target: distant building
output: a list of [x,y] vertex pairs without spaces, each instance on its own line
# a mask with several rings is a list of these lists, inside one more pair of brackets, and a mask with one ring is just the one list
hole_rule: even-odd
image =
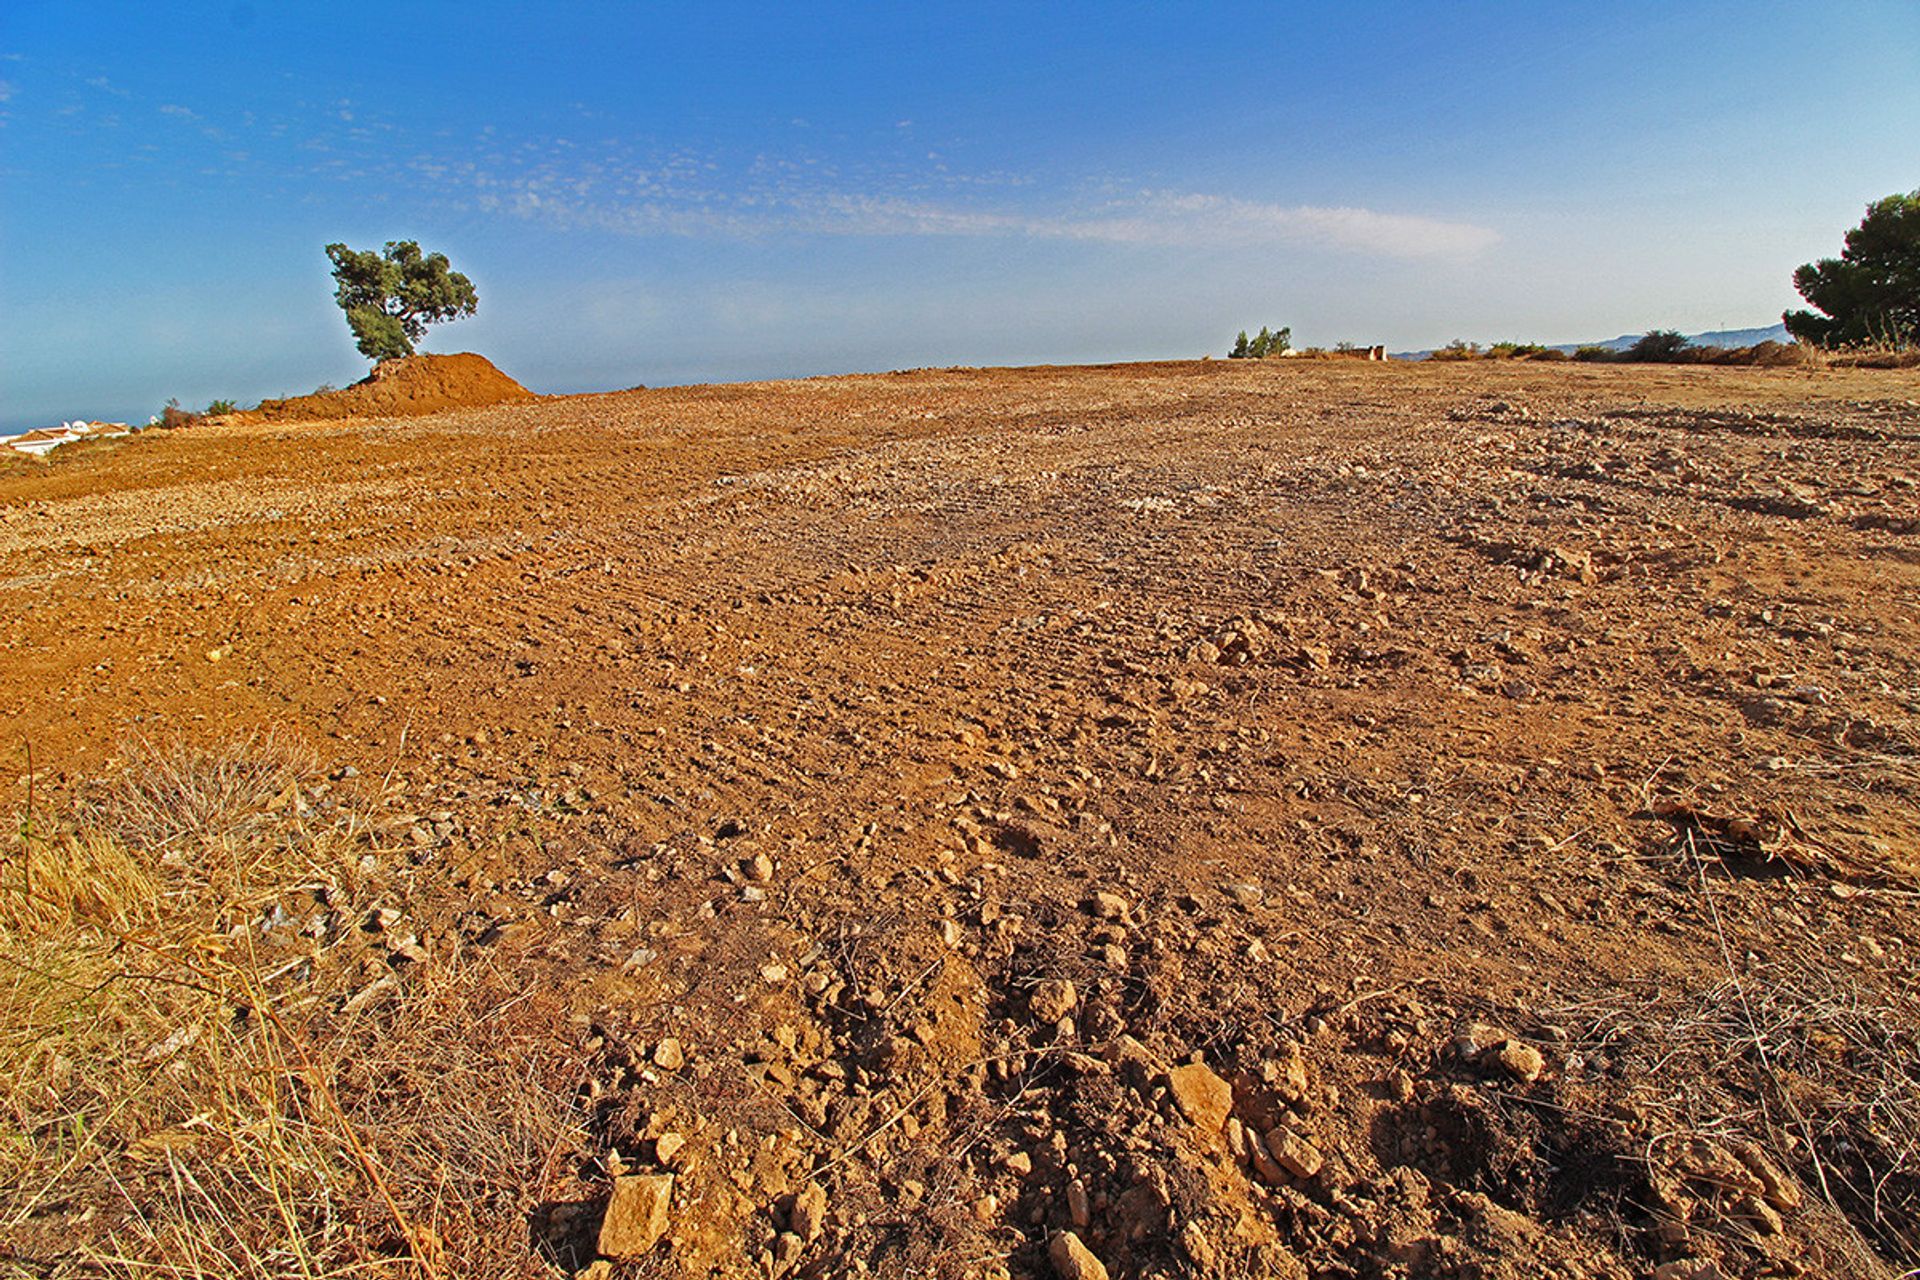
[[15,436],[0,438],[0,444],[20,452],[35,455],[43,455],[63,444],[87,440],[121,437],[132,433],[128,424],[75,420],[56,427],[34,429]]

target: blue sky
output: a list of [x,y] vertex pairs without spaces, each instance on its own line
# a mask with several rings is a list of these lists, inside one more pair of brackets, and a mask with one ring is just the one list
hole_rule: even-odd
[[1291,324],[1298,342],[1433,346],[1452,338],[1572,340],[1668,326],[1690,330],[1768,324],[1792,303],[1791,267],[1837,247],[1870,198],[1920,187],[1920,3],[1494,3],[1297,5],[993,4],[287,4],[258,0],[113,5],[12,0],[0,8],[0,429],[76,416],[145,417],[172,395],[189,405],[303,392],[365,373],[332,296],[322,244],[416,238],[474,278],[480,314],[431,332],[425,350],[479,350],[538,391],[935,365],[1131,359],[1221,352],[1239,327]]

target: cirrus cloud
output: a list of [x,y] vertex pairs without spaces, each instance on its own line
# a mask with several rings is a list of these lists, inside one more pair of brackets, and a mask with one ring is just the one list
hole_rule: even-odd
[[948,236],[1012,236],[1121,244],[1175,246],[1290,244],[1405,257],[1468,256],[1490,248],[1499,238],[1495,230],[1475,224],[1360,208],[1277,204],[1211,194],[1149,191],[1084,210],[1035,215],[961,209],[895,198],[830,195],[817,199],[814,215],[800,219],[810,230],[843,234]]

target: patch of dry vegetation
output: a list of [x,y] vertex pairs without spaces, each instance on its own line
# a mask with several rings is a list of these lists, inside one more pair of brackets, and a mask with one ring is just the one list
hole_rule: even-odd
[[0,1274],[226,1276],[512,1273],[529,1265],[524,1226],[539,1188],[530,1173],[553,1164],[574,1128],[572,1085],[549,1005],[488,964],[422,953],[413,961],[369,945],[361,905],[386,854],[354,813],[325,813],[303,800],[301,760],[265,738],[213,752],[139,747],[113,784],[58,829],[30,813],[10,840],[0,884],[0,1188]]

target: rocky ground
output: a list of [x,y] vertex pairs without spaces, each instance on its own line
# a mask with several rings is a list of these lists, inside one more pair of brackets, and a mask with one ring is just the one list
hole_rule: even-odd
[[[370,832],[352,876],[293,887],[235,924],[268,951],[282,1015],[372,1053],[437,967],[495,974],[501,1019],[537,1017],[560,1046],[570,1128],[502,1182],[488,1263],[448,1227],[439,1274],[820,1276],[1893,1277],[1920,1258],[1920,375],[1906,371],[1206,362],[1100,368],[938,371],[557,399],[404,421],[232,425],[141,438],[0,476],[1,723],[18,807],[31,743],[40,789],[82,802],[139,741],[297,740],[322,766],[290,802]],[[39,1240],[104,1237],[167,1199],[150,1161],[113,1206],[34,1205]]]

